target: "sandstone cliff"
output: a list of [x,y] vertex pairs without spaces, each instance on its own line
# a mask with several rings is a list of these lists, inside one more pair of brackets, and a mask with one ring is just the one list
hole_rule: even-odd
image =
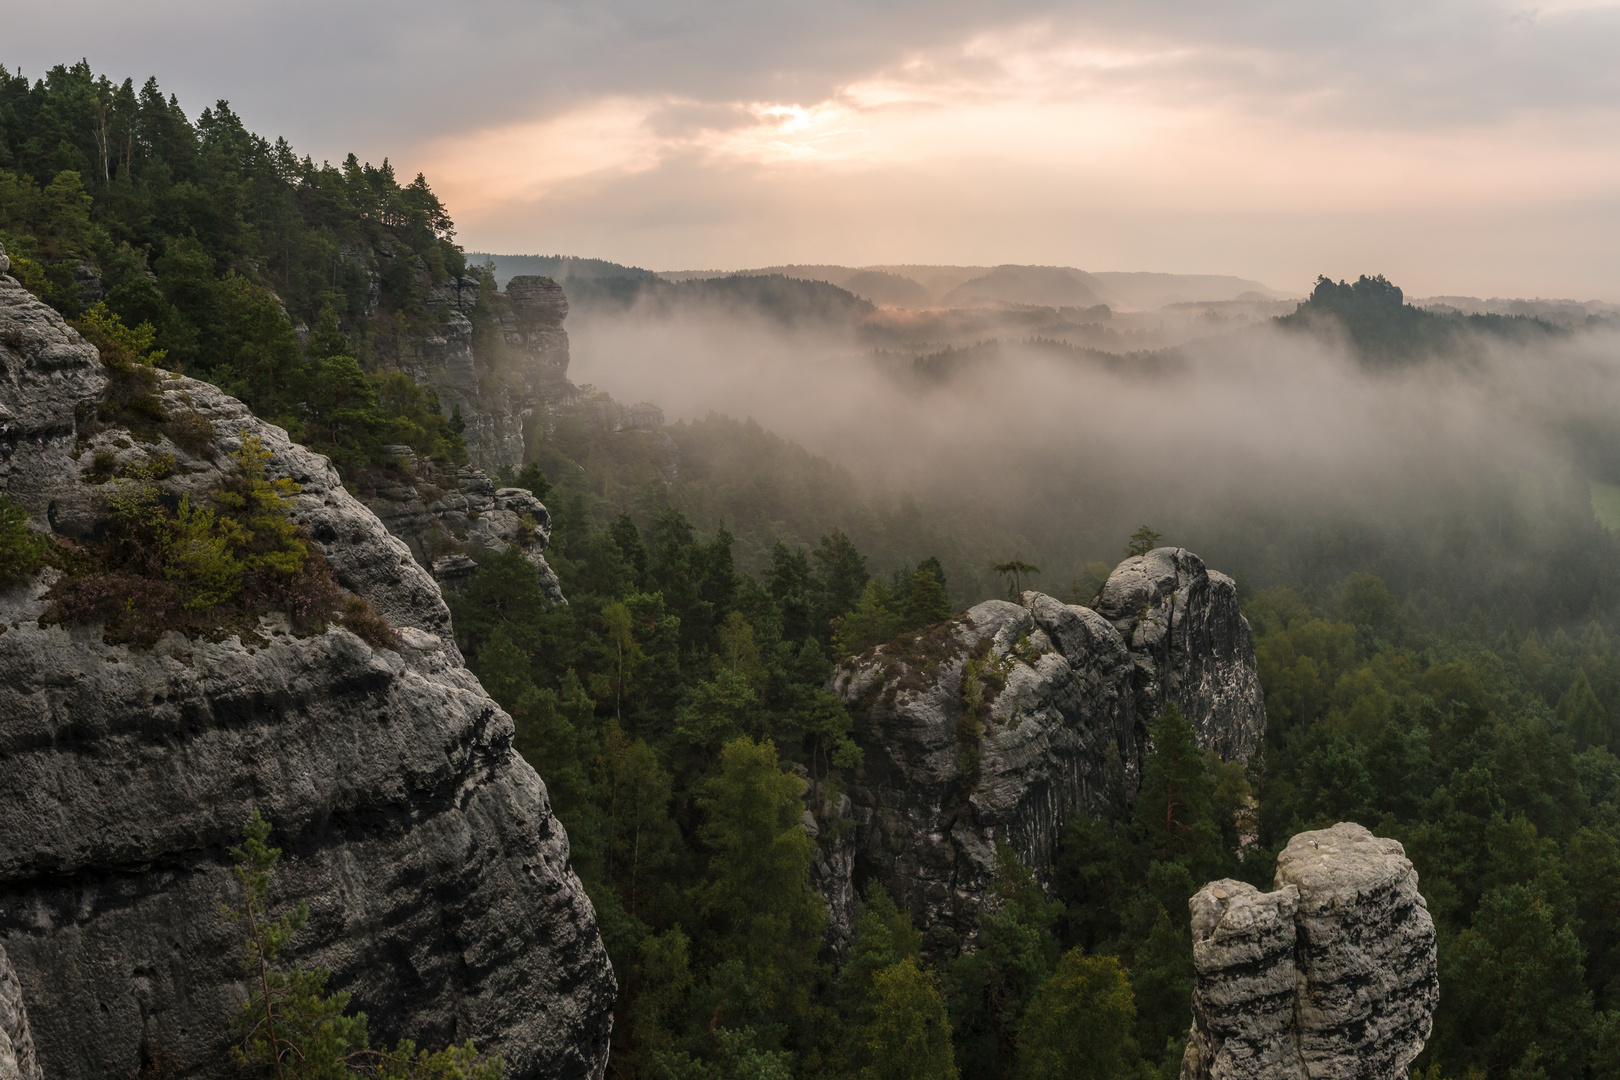
[[418,459],[408,446],[389,447],[400,467],[398,473],[360,485],[359,498],[389,532],[405,542],[415,560],[447,588],[458,590],[477,569],[476,555],[516,548],[534,566],[545,594],[555,602],[565,602],[558,578],[543,556],[551,537],[551,517],[545,506],[526,489],[497,486],[485,472],[471,466]]
[[851,782],[853,874],[860,882],[874,877],[911,913],[932,951],[949,953],[972,937],[993,875],[995,843],[1003,839],[1032,867],[1050,866],[1063,825],[1074,812],[1098,813],[1135,795],[1147,742],[1148,721],[1171,699],[1194,720],[1198,742],[1230,759],[1246,759],[1265,727],[1250,630],[1238,612],[1234,584],[1182,549],[1162,549],[1124,561],[1108,580],[1099,612],[1026,591],[1020,604],[988,600],[949,622],[878,648],[841,666],[832,684],[851,709],[864,759]]
[[0,1080],[42,1080],[20,984],[4,950],[0,946]]
[[[202,492],[219,483],[224,455],[254,434],[273,455],[271,471],[301,484],[292,515],[322,547],[340,585],[367,600],[400,631],[399,648],[375,648],[341,627],[299,638],[279,615],[215,641],[169,634],[150,649],[105,644],[97,627],[40,626],[53,569],[0,593],[0,762],[0,941],[14,971],[38,1063],[50,1078],[124,1076],[160,1047],[180,1055],[189,1076],[226,1076],[227,1022],[243,995],[236,928],[216,915],[236,891],[226,852],[255,806],[277,824],[285,853],[276,899],[308,898],[312,916],[295,949],[298,960],[330,967],[335,987],[351,991],[381,1040],[408,1034],[432,1045],[469,1038],[507,1058],[509,1077],[600,1077],[605,1067],[615,985],[588,900],[568,865],[568,839],[550,811],[544,783],[511,748],[512,724],[463,665],[436,582],[343,486],[326,459],[297,446],[212,386],[171,375],[158,383],[163,414],[213,428],[205,443],[84,424],[109,386],[95,350],[8,277],[0,276],[0,486],[30,513],[33,528],[66,537],[93,535],[104,513],[100,487],[87,482],[92,460],[110,468],[161,452],[175,456],[171,495]],[[19,1036],[0,969],[0,1025],[18,1055]]]
[[[565,379],[569,362],[567,333],[561,328],[569,307],[560,285],[548,278],[531,276],[511,278],[504,293],[483,288],[477,269],[436,282],[425,261],[404,244],[385,235],[371,243],[345,242],[340,253],[351,269],[363,278],[366,297],[359,314],[369,321],[382,309],[385,276],[404,276],[413,282],[413,292],[439,313],[405,333],[378,333],[370,343],[374,363],[405,372],[418,382],[434,388],[446,413],[458,407],[466,423],[464,436],[473,465],[493,474],[503,465],[520,466],[524,461],[526,426],[547,423],[549,409],[570,402],[577,392]],[[476,320],[483,320],[484,334],[475,350]]]
[[[486,295],[480,311],[480,284],[475,278],[456,278],[435,287],[445,313],[442,325],[393,362],[419,382],[434,387],[446,412],[459,408],[466,423],[464,437],[472,464],[488,472],[524,464],[526,430],[535,425],[547,427],[552,410],[574,403],[578,392],[566,379],[569,362],[568,336],[562,325],[569,307],[561,287],[547,277],[519,277],[511,279],[504,294]],[[475,318],[485,319],[488,332],[479,349],[475,349]]]
[[1417,876],[1398,841],[1377,838],[1360,825],[1342,822],[1329,829],[1296,835],[1279,857],[1274,891],[1263,894],[1249,884],[1228,880],[1209,883],[1190,900],[1197,981],[1193,999],[1194,1020],[1180,1075],[1187,1080],[1403,1080],[1430,1035],[1438,993],[1435,929],[1417,885]]

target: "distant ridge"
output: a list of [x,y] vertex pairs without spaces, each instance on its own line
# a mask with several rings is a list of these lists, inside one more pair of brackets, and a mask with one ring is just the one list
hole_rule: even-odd
[[786,264],[749,269],[660,271],[660,276],[673,281],[714,278],[735,275],[780,275],[831,283],[881,305],[906,308],[940,307],[992,303],[1057,307],[1105,303],[1124,310],[1154,310],[1172,303],[1283,299],[1292,295],[1253,280],[1235,276],[1138,272],[1088,272],[1072,267],[1005,264],[997,266],[966,266],[919,264],[881,264],[859,267],[830,264]]
[[557,255],[506,255],[478,252],[466,252],[468,266],[491,264],[495,267],[496,286],[503,289],[512,276],[535,275],[549,277],[560,282],[568,278],[598,279],[607,278],[650,279],[658,277],[656,273],[637,267],[627,266],[602,259]]
[[541,275],[556,279],[661,279],[674,283],[740,276],[763,277],[774,275],[831,284],[878,305],[910,309],[991,305],[1082,306],[1104,303],[1121,310],[1154,310],[1176,303],[1276,300],[1291,296],[1250,279],[1229,275],[1105,271],[1089,272],[1074,267],[1017,265],[971,266],[916,264],[885,264],[856,267],[834,264],[786,264],[759,268],[655,271],[596,258],[559,255],[507,255],[468,251],[468,265],[493,264],[498,288],[515,275]]

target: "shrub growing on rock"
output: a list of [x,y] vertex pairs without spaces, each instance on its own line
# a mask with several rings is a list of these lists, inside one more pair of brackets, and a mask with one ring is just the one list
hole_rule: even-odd
[[44,564],[48,554],[48,543],[45,538],[28,530],[28,515],[6,494],[0,491],[0,586],[7,586],[28,578]]
[[[172,460],[159,456],[123,469],[124,476],[110,481],[106,497],[109,513],[105,539],[53,588],[47,619],[69,623],[102,621],[107,641],[150,645],[169,629],[194,636],[232,626],[250,626],[259,615],[274,609],[288,614],[298,632],[319,632],[343,599],[320,552],[288,517],[288,500],[299,488],[291,479],[268,479],[265,466],[271,455],[250,435],[234,455],[233,472],[208,497],[211,507],[183,496],[175,506],[159,484],[173,469]],[[378,647],[397,647],[397,635],[364,601],[355,598],[342,616],[343,624]]]
[[254,1074],[284,1080],[326,1080],[361,1075],[397,1080],[413,1077],[433,1077],[442,1080],[500,1080],[504,1065],[498,1056],[482,1059],[471,1040],[430,1054],[403,1038],[392,1051],[370,1048],[366,1014],[344,1015],[350,999],[348,992],[327,990],[328,970],[281,964],[278,957],[308,921],[308,906],[300,901],[295,908],[272,918],[269,902],[271,874],[282,853],[266,844],[272,827],[255,809],[246,827],[243,844],[230,850],[242,892],[242,910],[222,909],[223,916],[246,925],[243,967],[251,991],[232,1024],[231,1058]]

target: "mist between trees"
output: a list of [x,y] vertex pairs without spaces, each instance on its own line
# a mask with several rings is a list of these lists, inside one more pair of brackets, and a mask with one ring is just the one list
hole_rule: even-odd
[[[853,323],[785,322],[746,311],[659,308],[580,312],[570,321],[576,376],[623,396],[656,399],[671,417],[745,416],[847,468],[883,521],[866,534],[846,524],[863,548],[899,563],[938,553],[964,601],[999,594],[989,566],[1016,554],[1047,569],[1037,587],[1063,595],[1088,563],[1117,561],[1123,536],[1144,521],[1253,588],[1272,583],[1325,591],[1354,570],[1373,570],[1435,620],[1478,613],[1495,624],[1554,625],[1607,613],[1617,599],[1609,565],[1614,542],[1592,517],[1590,482],[1620,479],[1620,336],[1608,328],[1516,341],[1465,329],[1451,354],[1371,367],[1336,328],[1255,327],[1158,353],[1111,356],[1049,342],[1001,342],[933,379],[892,354],[877,359]],[[908,502],[934,533],[926,546],[903,535]]]

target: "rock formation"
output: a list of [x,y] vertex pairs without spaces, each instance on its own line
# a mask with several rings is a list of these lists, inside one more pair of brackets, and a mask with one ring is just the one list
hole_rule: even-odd
[[[265,616],[254,631],[189,640],[171,632],[150,649],[105,644],[98,627],[39,625],[54,569],[0,592],[0,763],[0,942],[13,968],[41,1070],[52,1078],[124,1076],[160,1048],[180,1056],[190,1077],[227,1076],[227,1024],[243,995],[238,928],[216,913],[238,895],[227,852],[254,807],[275,823],[284,853],[273,900],[308,899],[312,917],[291,951],[299,962],[331,968],[333,984],[369,1015],[377,1042],[408,1035],[427,1045],[469,1038],[506,1058],[509,1077],[600,1077],[605,1067],[615,986],[590,903],[568,865],[568,839],[550,811],[544,783],[511,748],[512,724],[462,664],[438,587],[402,543],[346,491],[327,459],[299,447],[212,386],[172,375],[157,384],[164,413],[213,434],[190,450],[163,434],[85,429],[109,383],[94,349],[8,277],[0,277],[0,487],[28,511],[32,528],[66,538],[92,536],[105,514],[100,486],[86,482],[92,461],[111,467],[163,452],[175,457],[172,493],[199,493],[219,483],[225,455],[252,434],[272,453],[271,473],[300,483],[292,515],[318,541],[341,587],[367,600],[399,630],[400,648],[375,648],[341,627],[298,638],[283,617]],[[0,961],[0,1027],[21,1061],[20,1037]]]
[[[505,464],[516,468],[524,463],[526,426],[549,423],[550,410],[573,403],[578,391],[565,379],[569,362],[567,333],[561,328],[569,307],[560,285],[545,277],[517,277],[509,280],[505,293],[485,293],[483,310],[479,310],[482,287],[477,270],[436,282],[425,261],[404,244],[385,235],[370,243],[345,242],[340,250],[349,272],[363,277],[367,296],[360,313],[368,320],[380,310],[385,275],[403,272],[414,279],[416,292],[443,313],[438,325],[374,343],[374,359],[380,366],[396,368],[435,390],[446,414],[459,407],[466,425],[464,437],[472,464],[492,474]],[[488,335],[475,351],[475,317],[488,318]]]
[[1378,838],[1354,823],[1340,823],[1329,829],[1297,834],[1279,857],[1274,892],[1264,893],[1232,879],[1209,883],[1190,900],[1196,985],[1193,1000],[1194,1020],[1181,1071],[1184,1080],[1403,1080],[1428,1038],[1438,997],[1435,929],[1417,885],[1417,876],[1398,841]]
[[1157,713],[1167,699],[1175,700],[1187,718],[1201,747],[1215,750],[1226,760],[1247,758],[1264,730],[1263,697],[1254,663],[1252,634],[1239,611],[1235,583],[1225,575],[1207,571],[1200,558],[1180,548],[1159,548],[1121,563],[1107,580],[1097,600],[1097,611],[1109,620],[1127,644],[1133,656],[1137,709],[1144,723]]
[[0,1080],[42,1080],[20,984],[4,950],[0,946]]
[[360,485],[359,498],[392,534],[404,541],[415,559],[441,583],[455,591],[478,569],[473,555],[516,548],[534,565],[544,591],[555,602],[565,602],[557,576],[543,557],[551,536],[551,517],[545,506],[526,489],[497,486],[483,470],[417,458],[408,446],[388,447],[400,471]]
[[929,950],[947,954],[972,937],[993,875],[995,843],[1004,839],[1030,866],[1049,866],[1066,819],[1076,811],[1097,814],[1135,796],[1151,718],[1171,699],[1193,719],[1199,744],[1234,760],[1248,757],[1264,728],[1264,709],[1254,665],[1252,635],[1237,608],[1234,584],[1182,549],[1163,549],[1124,561],[1108,580],[1098,612],[1028,591],[1019,603],[987,600],[949,622],[882,646],[841,666],[832,684],[851,709],[864,758],[850,786],[855,821],[853,871],[857,880],[878,879],[926,932]]
[[400,369],[435,390],[446,413],[458,407],[466,423],[464,437],[472,464],[490,473],[504,465],[521,466],[525,459],[525,428],[535,424],[548,427],[552,410],[575,403],[579,393],[566,378],[569,361],[568,336],[562,325],[569,306],[560,286],[546,277],[515,277],[509,283],[505,294],[491,297],[485,311],[492,330],[489,347],[475,351],[473,319],[481,292],[477,279],[461,278],[436,286],[447,312],[440,332],[421,341],[418,355],[398,358]]

